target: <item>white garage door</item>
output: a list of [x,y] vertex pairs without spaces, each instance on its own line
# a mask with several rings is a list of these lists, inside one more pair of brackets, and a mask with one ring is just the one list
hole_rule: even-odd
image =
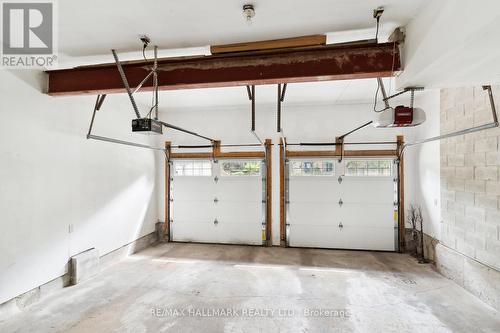
[[215,163],[209,160],[179,160],[173,162],[171,187],[171,209],[172,213],[171,236],[173,241],[242,244],[262,245],[262,238],[265,215],[263,215],[263,174],[265,174],[265,164],[260,160],[219,160]]
[[293,159],[288,162],[289,181],[288,198],[289,203],[287,219],[289,245],[297,247],[309,247],[395,251],[397,242],[397,224],[395,210],[397,210],[395,172],[396,168],[393,159],[344,159],[340,164],[334,159],[313,159],[301,160]]

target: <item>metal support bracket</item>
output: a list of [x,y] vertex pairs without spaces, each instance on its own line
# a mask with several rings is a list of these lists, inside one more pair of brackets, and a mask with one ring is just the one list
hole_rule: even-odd
[[281,124],[281,109],[282,105],[281,104],[284,100],[287,85],[286,82],[283,86],[283,90],[281,84],[278,84],[277,99],[277,131],[278,133],[282,131]]

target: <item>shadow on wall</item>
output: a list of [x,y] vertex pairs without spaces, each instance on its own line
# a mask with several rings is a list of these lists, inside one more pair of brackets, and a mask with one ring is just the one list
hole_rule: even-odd
[[[156,159],[153,152],[101,142],[86,140],[85,136],[88,126],[95,96],[64,97],[55,98],[41,93],[44,73],[37,71],[0,71],[0,110],[9,121],[0,123],[3,137],[0,143],[0,177],[2,181],[0,188],[0,208],[2,212],[0,242],[0,304],[14,297],[66,274],[69,257],[95,246],[103,255],[121,247],[154,230],[158,215],[156,195]],[[125,98],[111,98],[97,128],[104,134],[121,135],[126,139],[132,136],[129,130],[130,123],[129,103]],[[11,121],[23,125],[23,130],[9,125]],[[133,140],[146,141],[146,137],[133,136]]]

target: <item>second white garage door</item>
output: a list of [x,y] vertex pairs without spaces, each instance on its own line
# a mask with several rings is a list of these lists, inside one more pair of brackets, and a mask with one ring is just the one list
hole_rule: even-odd
[[289,206],[287,217],[289,246],[308,247],[396,251],[397,229],[395,209],[397,209],[395,174],[394,160],[384,159],[348,159],[339,164],[336,160],[318,159],[301,160],[293,159],[288,162],[289,178]]
[[172,182],[171,207],[172,213],[171,234],[172,240],[176,241],[241,244],[262,245],[262,232],[264,227],[265,219],[263,212],[263,180],[262,175],[265,170],[265,164],[260,160],[219,160],[215,163],[209,160],[174,160],[172,171],[173,176]]

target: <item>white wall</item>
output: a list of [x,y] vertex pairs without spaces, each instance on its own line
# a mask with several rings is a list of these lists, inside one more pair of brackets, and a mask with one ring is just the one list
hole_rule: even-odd
[[[372,104],[334,105],[325,104],[317,105],[289,105],[284,101],[282,112],[283,129],[288,142],[322,142],[326,141],[333,142],[336,137],[373,118]],[[206,107],[169,109],[161,114],[161,118],[173,124],[184,127],[216,139],[220,139],[224,143],[256,143],[255,139],[250,132],[250,104],[246,105],[241,105],[218,107]],[[276,104],[260,103],[257,99],[256,114],[256,131],[262,139],[271,138],[274,143],[279,143],[279,136],[276,132]],[[279,149],[275,145],[273,153],[273,245],[279,245]],[[396,135],[401,134],[404,130],[396,129],[377,129],[369,127],[350,135],[346,141],[396,141]],[[171,140],[173,144],[183,144],[206,143],[202,140],[168,130],[162,140]],[[160,161],[158,169],[158,180],[159,216],[163,221],[164,211],[164,161]],[[348,149],[375,149],[374,145],[368,147],[352,146]],[[380,146],[384,149],[394,149],[395,146]],[[256,95],[259,96],[259,90],[265,87],[256,87]],[[169,101],[175,104],[175,99]],[[206,94],[210,94],[209,88]]]
[[[405,174],[407,187],[405,193],[406,195],[405,202],[408,209],[410,204],[421,207],[424,221],[423,226],[425,233],[437,239],[440,239],[441,208],[440,183],[440,141],[424,143],[423,145],[408,147],[405,153]],[[410,133],[407,137],[407,142],[411,142],[415,140],[420,140],[440,135],[440,90],[427,90],[422,93],[418,93],[415,104],[424,109],[426,113],[426,122],[419,126],[409,131]]]
[[404,70],[396,81],[400,87],[417,86],[424,86],[428,88],[458,87],[465,86],[500,83],[500,47],[498,47],[498,31],[500,31],[500,2],[496,0],[478,0],[472,1],[441,0],[429,2],[406,26],[406,38],[403,48],[403,64]]
[[[85,139],[96,96],[66,97],[51,97],[41,92],[46,78],[43,73],[24,70],[12,71],[0,70],[0,221],[0,303],[60,276],[66,272],[69,257],[94,246],[103,255],[153,231],[157,220],[155,168],[155,153],[131,147],[121,146]],[[95,126],[95,134],[107,135],[144,142],[146,137],[130,134],[129,128],[132,113],[125,95],[109,95],[98,115]],[[74,232],[68,232],[71,225]]]

